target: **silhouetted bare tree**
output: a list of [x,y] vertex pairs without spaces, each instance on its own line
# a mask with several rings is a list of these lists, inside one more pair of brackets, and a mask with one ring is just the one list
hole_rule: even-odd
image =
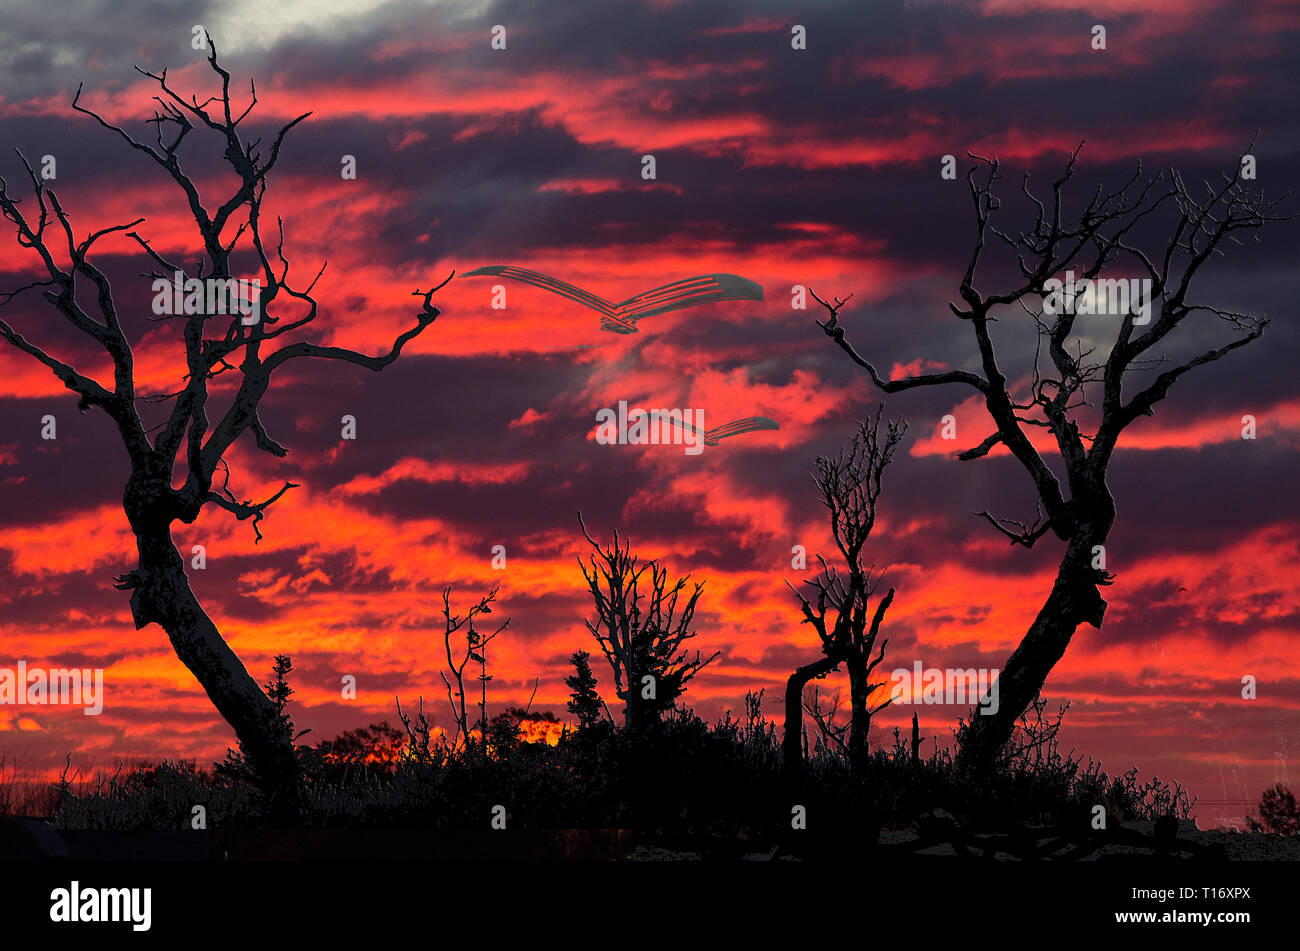
[[[883,619],[896,593],[893,588],[870,609],[870,602],[880,579],[863,561],[863,548],[875,524],[878,500],[883,490],[883,474],[907,428],[904,421],[888,422],[883,433],[879,432],[883,406],[872,420],[860,421],[848,447],[834,457],[817,457],[812,480],[817,485],[847,577],[819,555],[822,572],[818,577],[804,582],[816,590],[816,605],[787,582],[800,602],[804,620],[818,633],[823,657],[796,670],[787,681],[783,746],[786,768],[795,773],[802,763],[803,692],[808,683],[845,665],[849,671],[851,712],[848,750],[852,769],[860,770],[866,765],[870,716],[884,706],[869,709],[869,697],[879,685],[870,683],[870,676],[881,661],[888,638],[881,642],[878,656],[872,657]],[[828,606],[834,614],[828,623]]]
[[[719,651],[704,660],[698,650],[693,660],[681,645],[696,634],[689,630],[703,585],[700,581],[679,606],[679,598],[685,590],[689,576],[679,578],[672,587],[667,586],[667,572],[653,559],[642,562],[630,552],[630,543],[620,544],[616,531],[612,546],[604,548],[589,535],[579,512],[579,520],[584,536],[596,551],[587,562],[578,559],[595,605],[595,618],[584,623],[595,637],[611,667],[617,696],[626,703],[625,725],[636,730],[658,720],[685,690],[685,685],[704,667],[721,655]],[[648,569],[648,591],[641,587]]]
[[[178,189],[202,242],[203,256],[193,273],[165,258],[135,229],[144,219],[103,227],[78,241],[69,216],[53,188],[23,159],[34,195],[34,206],[12,195],[0,179],[0,212],[17,229],[17,244],[36,255],[37,278],[0,296],[1,306],[34,289],[69,323],[108,355],[114,372],[111,386],[80,372],[0,320],[0,338],[44,365],[78,397],[78,409],[104,411],[118,431],[131,464],[122,503],[138,546],[138,566],[117,578],[117,587],[131,592],[131,611],[137,629],[156,622],[165,630],[177,654],[236,733],[246,757],[278,809],[297,807],[300,769],[273,702],[246,670],[192,592],[170,529],[174,522],[193,523],[204,509],[214,505],[257,527],[271,505],[297,484],[288,481],[262,502],[240,501],[229,488],[230,474],[224,456],[239,437],[247,433],[261,450],[281,458],[289,451],[266,430],[257,408],[277,372],[288,363],[310,359],[341,361],[377,371],[396,360],[404,345],[431,325],[440,313],[430,302],[437,289],[414,292],[423,301],[414,326],[397,336],[388,354],[370,356],[337,346],[324,346],[288,336],[316,319],[318,307],[312,292],[320,273],[307,285],[290,280],[281,227],[270,252],[262,218],[263,198],[287,134],[311,113],[302,114],[279,129],[267,149],[259,137],[245,142],[240,127],[258,101],[254,86],[242,111],[231,101],[229,72],[220,66],[209,36],[208,63],[220,82],[220,92],[202,101],[180,95],[168,83],[166,69],[159,74],[136,68],[159,87],[154,117],[156,144],[143,143],[80,103],[80,88],[72,105],[157,165]],[[245,324],[250,309],[221,308],[159,318],[178,322],[188,372],[179,390],[156,397],[138,396],[132,349],[108,278],[91,254],[105,236],[124,234],[162,271],[149,277],[232,281],[238,254],[254,266],[261,282],[260,320]],[[229,194],[206,200],[180,161],[194,134],[212,134],[237,182]],[[210,420],[209,380],[228,371],[238,375],[239,385],[229,408]],[[143,400],[172,406],[159,426],[146,426],[136,406]],[[179,465],[181,485],[172,484]]]
[[[1176,382],[1193,369],[1214,362],[1261,336],[1268,320],[1192,300],[1192,284],[1204,265],[1240,232],[1257,233],[1265,223],[1287,217],[1273,214],[1280,201],[1246,188],[1240,176],[1241,161],[1215,186],[1193,191],[1173,169],[1144,179],[1141,166],[1114,192],[1098,187],[1075,219],[1063,211],[1062,192],[1074,173],[1077,148],[1045,201],[1031,193],[1026,173],[1021,190],[1033,209],[1033,226],[1012,235],[989,225],[1001,205],[993,186],[1000,177],[998,160],[974,156],[967,180],[976,218],[975,244],[960,284],[961,305],[948,303],[954,315],[972,329],[980,370],[953,369],[886,380],[849,341],[839,316],[845,300],[816,298],[830,315],[818,324],[882,392],[894,393],[914,388],[953,385],[970,388],[982,398],[994,431],[977,445],[958,454],[959,460],[983,459],[995,446],[1004,445],[1030,476],[1036,492],[1038,516],[1028,523],[977,512],[1013,544],[1031,547],[1049,532],[1065,543],[1053,589],[999,677],[1000,703],[996,714],[975,716],[961,738],[959,767],[987,768],[1010,737],[1016,721],[1037,694],[1081,623],[1101,626],[1106,604],[1098,589],[1114,580],[1104,566],[1104,547],[1117,513],[1105,478],[1121,434],[1137,419],[1150,415]],[[1150,325],[1138,321],[1142,301],[1134,301],[1113,318],[1118,324],[1109,352],[1100,354],[1076,335],[1076,306],[1052,306],[1040,314],[1025,303],[1046,300],[1061,289],[1045,286],[1063,272],[1078,270],[1077,282],[1094,280],[1122,263],[1149,281]],[[1032,365],[1009,371],[999,363],[991,331],[999,309],[1020,307],[1034,324],[1038,344]],[[1195,315],[1216,319],[1236,333],[1223,345],[1195,351],[1167,369],[1159,369],[1168,358],[1149,355]],[[1003,293],[983,293],[975,287],[975,273],[990,238],[1007,247],[1019,275]],[[1067,478],[1064,486],[1028,433],[1028,427],[1043,427],[1051,437]],[[1170,213],[1166,237],[1153,255],[1136,246],[1135,229],[1156,227],[1159,213]],[[1039,363],[1044,348],[1052,365],[1045,372]],[[1099,413],[1089,397],[1100,392]]]
[[[509,627],[509,617],[486,636],[476,628],[475,622],[480,616],[490,614],[499,589],[494,588],[469,609],[465,615],[453,614],[450,603],[451,587],[443,590],[444,646],[448,670],[439,672],[446,690],[457,732],[448,745],[453,750],[470,742],[471,737],[465,681],[465,670],[471,661],[479,664],[481,692],[480,711],[478,724],[480,741],[486,745],[488,733],[488,722],[486,712],[486,685],[492,678],[486,672],[486,647],[493,639]],[[464,644],[453,648],[453,636],[464,630]]]

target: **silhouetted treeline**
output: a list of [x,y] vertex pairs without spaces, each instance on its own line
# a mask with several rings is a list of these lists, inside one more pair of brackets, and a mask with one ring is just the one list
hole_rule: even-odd
[[[981,789],[957,784],[950,754],[925,737],[919,750],[895,729],[892,742],[872,749],[864,771],[850,772],[848,750],[817,737],[811,744],[803,778],[793,782],[783,773],[782,746],[776,726],[761,714],[762,694],[748,694],[744,714],[709,723],[687,710],[673,709],[656,722],[629,728],[602,718],[581,729],[566,729],[556,745],[520,739],[518,710],[499,715],[488,744],[474,742],[454,749],[380,722],[298,751],[305,778],[304,826],[381,826],[440,829],[487,829],[499,805],[509,829],[622,829],[664,846],[727,853],[784,846],[788,851],[875,845],[881,832],[949,814],[962,822],[992,828],[1018,828],[1031,821],[1065,823],[1085,829],[1097,804],[1104,805],[1112,822],[1172,815],[1187,819],[1193,804],[1177,784],[1137,783],[1135,769],[1112,779],[1095,764],[1061,754],[1054,741],[1060,717],[1044,720],[1041,701],[1021,723],[993,782]],[[194,804],[205,805],[208,829],[248,828],[270,823],[265,805],[233,753],[214,771],[174,762],[135,770],[80,790],[67,786],[58,793],[54,825],[66,828],[189,828]],[[793,811],[802,806],[806,828],[794,828]]]

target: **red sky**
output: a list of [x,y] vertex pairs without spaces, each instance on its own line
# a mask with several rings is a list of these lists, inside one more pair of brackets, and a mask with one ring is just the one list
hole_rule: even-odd
[[[601,333],[596,312],[522,284],[508,284],[505,311],[490,308],[491,278],[456,279],[435,297],[443,315],[382,375],[334,365],[295,367],[264,402],[263,419],[291,454],[278,460],[241,443],[228,457],[237,495],[262,499],[288,478],[299,483],[262,522],[264,540],[218,509],[175,531],[182,552],[204,544],[209,564],[190,581],[222,632],[260,681],[278,651],[293,655],[296,722],[316,739],[394,715],[393,696],[441,705],[439,610],[445,584],[461,606],[495,585],[511,628],[495,645],[492,707],[525,702],[539,677],[535,707],[563,713],[567,655],[590,642],[576,508],[599,536],[619,529],[641,554],[705,582],[694,645],[723,657],[692,683],[687,699],[712,719],[762,687],[773,718],[786,675],[817,652],[787,587],[792,545],[829,554],[832,545],[808,475],[815,455],[835,452],[881,396],[790,300],[793,284],[854,298],[842,317],[858,348],[895,374],[974,364],[969,328],[949,314],[974,233],[965,182],[940,179],[940,156],[996,155],[1004,162],[1005,225],[1031,224],[1016,193],[1023,172],[1044,186],[1085,138],[1071,201],[1144,167],[1176,166],[1190,182],[1228,170],[1256,130],[1260,184],[1271,194],[1289,190],[1300,171],[1294,85],[1300,8],[1290,3],[1039,3],[830,4],[797,20],[776,5],[578,4],[540,15],[528,5],[486,4],[469,14],[375,2],[361,15],[324,5],[313,19],[293,4],[259,31],[229,11],[155,11],[127,1],[113,20],[69,23],[55,38],[45,17],[14,18],[12,53],[0,60],[0,137],[35,161],[55,155],[59,196],[80,232],[136,218],[159,253],[192,261],[200,246],[177,193],[153,166],[68,105],[79,81],[88,105],[143,137],[153,88],[129,67],[169,67],[173,87],[212,93],[189,28],[207,24],[239,89],[257,78],[256,135],[310,109],[314,115],[290,135],[266,202],[285,222],[286,252],[300,276],[327,262],[312,339],[379,353],[413,320],[413,290],[487,263],[534,267],[615,301],[693,273],[733,272],[762,284],[763,303],[723,303],[646,319],[635,336]],[[1201,799],[1202,820],[1239,815],[1274,781],[1289,782],[1289,749],[1300,744],[1295,489],[1300,403],[1293,386],[1295,237],[1283,224],[1206,269],[1203,300],[1275,318],[1262,341],[1180,382],[1156,414],[1127,432],[1109,479],[1120,513],[1107,552],[1115,580],[1103,629],[1082,628],[1046,686],[1053,703],[1070,700],[1063,745],[1101,760],[1107,770],[1179,780]],[[102,413],[77,414],[73,398],[42,365],[2,348],[0,353],[0,664],[105,667],[105,713],[0,707],[0,752],[47,772],[71,752],[84,773],[135,757],[217,759],[233,739],[156,625],[137,632],[111,577],[131,567],[134,544],[119,503],[126,458]],[[1006,454],[968,463],[952,457],[989,433],[980,405],[955,388],[890,396],[886,414],[907,417],[912,431],[888,479],[871,553],[896,588],[885,667],[1001,667],[1048,592],[1059,547],[1012,548],[972,511],[1032,519],[1031,483]],[[741,435],[695,457],[668,446],[602,446],[592,439],[597,409],[634,405],[701,408],[710,427],[753,414],[777,419],[781,430]],[[132,328],[141,394],[168,393],[184,373],[174,326],[150,322],[148,269],[129,240],[108,239],[102,260]],[[30,293],[0,315],[92,376],[108,366]],[[1014,385],[1028,379],[1034,335],[1010,314],[994,333]],[[26,284],[35,264],[6,231],[0,246],[0,290]],[[924,733],[946,743],[964,708],[916,707]],[[198,151],[189,166],[209,194],[231,186]],[[1209,319],[1187,333],[1189,347],[1228,339]],[[902,707],[879,715],[874,743],[912,715]],[[941,417],[956,415],[959,446],[938,438]],[[22,167],[10,155],[0,172],[17,191]],[[492,25],[507,26],[507,50],[489,49]],[[339,440],[342,415],[357,417],[357,440]],[[1240,439],[1242,415],[1258,419],[1258,439]],[[807,26],[808,50],[790,48],[794,24]],[[39,438],[43,415],[57,417],[58,439]],[[341,156],[356,156],[357,180],[340,178]],[[1107,26],[1107,49],[1090,48],[1093,25]],[[640,178],[645,153],[656,155],[657,180]],[[358,678],[357,699],[339,696],[345,674]],[[491,568],[492,546],[506,546],[506,571]],[[1240,697],[1246,675],[1259,679],[1257,700]],[[608,670],[595,668],[612,708]]]

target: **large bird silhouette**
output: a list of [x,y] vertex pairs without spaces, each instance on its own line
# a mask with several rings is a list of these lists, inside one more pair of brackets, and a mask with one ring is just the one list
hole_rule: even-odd
[[658,420],[670,423],[688,431],[702,436],[705,445],[715,447],[721,439],[759,430],[779,430],[779,423],[765,417],[751,417],[735,420],[717,428],[705,431],[676,417],[650,412],[650,416]]
[[763,288],[754,281],[732,274],[709,274],[684,279],[644,292],[617,304],[597,296],[576,286],[533,270],[505,265],[491,265],[465,272],[462,276],[494,276],[508,278],[535,286],[583,304],[601,314],[601,329],[614,333],[629,334],[638,332],[636,325],[640,319],[711,302],[733,300],[763,301]]

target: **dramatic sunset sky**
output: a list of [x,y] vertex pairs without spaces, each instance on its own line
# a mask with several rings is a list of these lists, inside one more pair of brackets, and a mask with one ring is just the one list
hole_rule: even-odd
[[[791,546],[833,551],[809,475],[813,457],[838,450],[881,394],[791,301],[792,284],[853,299],[842,317],[852,340],[884,373],[976,366],[971,329],[949,313],[973,238],[966,150],[1003,160],[1001,228],[1030,225],[1019,176],[1044,189],[1084,138],[1069,208],[1134,171],[1175,165],[1189,183],[1220,180],[1257,130],[1258,185],[1274,196],[1300,181],[1300,3],[1197,0],[859,3],[440,3],[322,0],[182,6],[157,0],[96,0],[52,19],[48,6],[0,2],[0,172],[18,193],[25,178],[12,148],[57,159],[56,189],[80,233],[146,216],[140,231],[161,254],[193,262],[201,247],[179,191],[150,161],[69,107],[80,81],[88,105],[150,142],[153,86],[130,67],[167,68],[174,89],[211,95],[212,75],[189,39],[196,23],[210,30],[242,100],[252,76],[259,96],[249,135],[313,111],[289,136],[267,197],[267,212],[283,216],[293,273],[308,277],[327,259],[311,340],[379,352],[415,320],[413,290],[485,264],[531,266],[614,300],[693,274],[730,271],[762,284],[765,302],[716,304],[643,320],[638,335],[602,333],[594,310],[514,282],[504,312],[490,308],[492,278],[457,278],[434,299],[443,315],[385,372],[301,360],[262,403],[262,420],[291,454],[279,460],[241,441],[229,458],[235,494],[261,500],[287,480],[303,483],[271,509],[256,547],[251,526],[215,509],[175,533],[182,551],[206,545],[208,569],[190,572],[193,588],[252,673],[264,682],[276,652],[293,656],[296,722],[317,740],[385,718],[422,694],[445,724],[439,611],[446,584],[459,606],[500,584],[499,616],[513,619],[493,652],[492,710],[527,700],[563,716],[568,653],[589,649],[607,702],[619,708],[590,635],[576,509],[598,537],[625,532],[638,552],[705,583],[692,645],[723,656],[692,684],[687,699],[712,720],[761,687],[774,718],[786,676],[819,651],[784,582],[811,575],[791,568]],[[1241,815],[1272,782],[1300,783],[1300,705],[1296,362],[1297,229],[1287,222],[1209,264],[1197,299],[1274,318],[1262,341],[1186,377],[1156,412],[1127,431],[1109,477],[1120,514],[1108,546],[1109,608],[1103,629],[1082,628],[1046,686],[1053,703],[1071,700],[1062,745],[1100,759],[1107,770],[1180,780],[1201,798],[1202,820]],[[134,543],[121,508],[126,455],[103,413],[77,414],[75,399],[42,365],[4,346],[0,371],[0,665],[105,667],[105,711],[0,707],[0,752],[42,773],[71,753],[84,773],[142,757],[217,759],[234,739],[156,625],[137,632],[112,577],[134,566]],[[885,409],[912,427],[888,479],[870,555],[897,588],[884,667],[1002,667],[1049,590],[1061,543],[1013,548],[973,511],[1032,520],[1035,501],[1027,474],[1005,454],[967,463],[952,457],[992,431],[969,389],[947,386],[892,395]],[[149,322],[149,264],[127,238],[100,245],[135,348],[141,394],[174,391],[183,373],[177,325]],[[758,414],[781,424],[687,456],[680,447],[597,445],[594,414],[623,400],[634,406],[702,408],[709,427]],[[89,374],[107,365],[34,294],[4,307],[5,320]],[[1010,312],[993,327],[1004,369],[1023,388],[1033,360],[1032,324]],[[923,733],[947,743],[963,707],[896,707],[875,719],[874,742],[919,710]],[[30,282],[37,262],[5,226],[0,242],[0,291]],[[1175,359],[1230,340],[1230,328],[1198,316],[1163,351]],[[231,187],[194,133],[188,159],[215,206]],[[991,259],[981,289],[1004,288],[1006,275]],[[960,157],[959,180],[941,180],[941,155]],[[958,442],[939,439],[940,419],[957,416]],[[657,181],[641,180],[641,155],[656,156]],[[1114,326],[1094,317],[1088,340],[1101,343]],[[357,417],[357,440],[339,440],[343,415]],[[492,25],[507,27],[507,50],[489,48]],[[1243,414],[1258,418],[1258,439],[1240,439]],[[1244,675],[1258,677],[1258,700],[1240,698]],[[808,50],[791,49],[793,25],[806,25]],[[341,156],[356,156],[357,180],[341,179]],[[1107,27],[1107,49],[1091,49],[1093,24]],[[45,414],[57,417],[57,440],[40,439]],[[147,426],[164,419],[164,407],[141,404]],[[339,696],[345,674],[358,678],[357,699]],[[491,568],[492,546],[506,546],[507,570]]]

